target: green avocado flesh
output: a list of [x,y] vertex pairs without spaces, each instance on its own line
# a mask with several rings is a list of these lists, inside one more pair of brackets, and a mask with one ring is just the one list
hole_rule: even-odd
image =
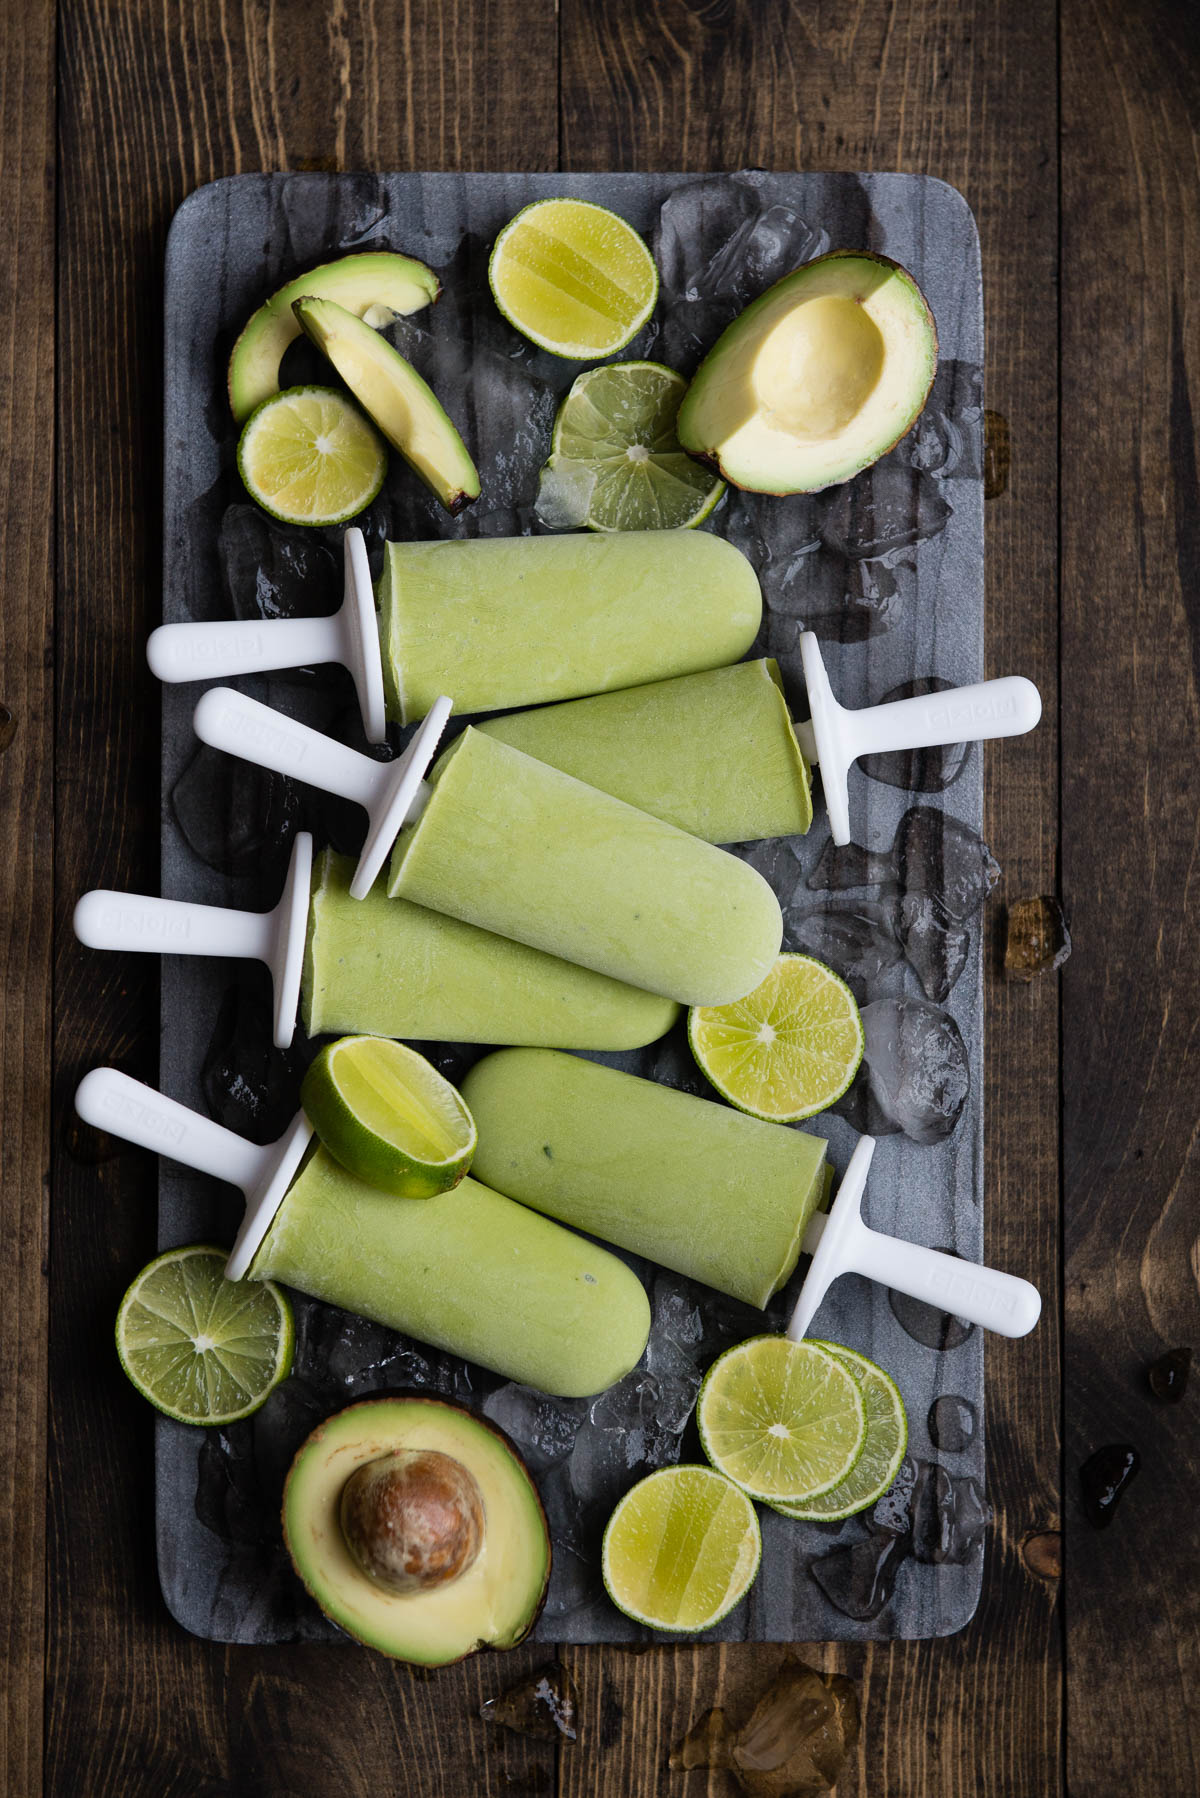
[[925,403],[936,371],[937,341],[934,319],[917,284],[903,268],[884,257],[844,249],[816,259],[771,287],[729,326],[700,365],[679,409],[676,431],[684,448],[741,488],[778,494],[818,490],[847,480],[891,449],[915,422]]
[[[531,1476],[504,1436],[486,1421],[447,1401],[412,1397],[369,1399],[346,1408],[318,1427],[298,1450],[284,1488],[283,1533],[297,1573],[323,1612],[351,1636],[393,1658],[431,1667],[449,1664],[483,1647],[511,1648],[529,1632],[540,1610],[549,1577],[551,1550],[545,1515]],[[347,1547],[340,1519],[342,1490],[355,1469],[399,1449],[433,1450],[460,1463],[475,1480],[484,1508],[483,1544],[475,1560],[456,1577],[432,1589],[400,1595],[385,1588],[363,1571]]]
[[302,329],[327,358],[378,427],[452,515],[480,494],[478,473],[456,429],[440,402],[416,370],[375,330],[334,301],[304,297],[294,302],[293,310]]
[[293,301],[306,296],[337,301],[344,309],[376,326],[420,310],[436,300],[441,286],[429,266],[412,258],[386,251],[351,255],[309,271],[280,288],[251,317],[234,346],[228,369],[228,392],[235,419],[242,424],[256,406],[279,391],[279,369],[286,347],[300,335],[300,326],[292,311]]

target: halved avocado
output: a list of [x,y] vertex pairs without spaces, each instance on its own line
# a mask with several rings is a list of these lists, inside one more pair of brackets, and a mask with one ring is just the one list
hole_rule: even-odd
[[697,370],[678,412],[677,431],[682,447],[738,487],[776,494],[815,491],[847,480],[891,449],[909,431],[925,404],[936,371],[937,339],[933,316],[914,278],[894,261],[865,251],[837,250],[815,260],[773,285],[727,328]]
[[[536,1487],[519,1455],[500,1430],[452,1402],[424,1397],[395,1396],[365,1400],[345,1408],[314,1430],[296,1453],[284,1488],[283,1533],[297,1573],[324,1613],[348,1634],[391,1657],[430,1667],[449,1664],[484,1647],[511,1648],[529,1633],[544,1603],[551,1563],[550,1533]],[[415,1509],[388,1489],[390,1460],[418,1470]],[[389,1566],[407,1570],[389,1584]],[[383,1494],[369,1489],[378,1473]],[[359,1540],[364,1530],[374,1532],[374,1542]]]
[[285,349],[299,334],[299,325],[292,312],[292,301],[307,295],[331,299],[376,327],[426,307],[438,297],[441,283],[426,263],[391,252],[367,252],[348,256],[314,269],[284,285],[252,315],[235,344],[228,367],[228,392],[235,419],[241,424],[260,402],[279,391],[279,368]]
[[455,426],[430,388],[408,361],[376,331],[334,301],[304,297],[293,302],[293,312],[305,333],[330,361],[361,405],[452,516],[480,494],[478,474]]

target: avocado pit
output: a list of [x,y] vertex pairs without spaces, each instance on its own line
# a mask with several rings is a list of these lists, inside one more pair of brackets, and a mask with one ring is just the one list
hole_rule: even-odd
[[356,1467],[343,1488],[338,1515],[347,1547],[360,1569],[376,1584],[399,1595],[427,1592],[456,1580],[476,1561],[484,1543],[485,1510],[478,1482],[461,1462],[437,1450],[399,1448]]

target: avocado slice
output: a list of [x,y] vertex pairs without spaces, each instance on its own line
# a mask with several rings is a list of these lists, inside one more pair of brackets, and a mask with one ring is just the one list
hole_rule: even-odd
[[925,404],[936,371],[937,337],[933,314],[913,277],[897,263],[867,251],[836,250],[813,261],[777,282],[733,320],[699,366],[677,414],[677,433],[683,448],[738,487],[775,494],[814,491],[846,481],[890,450],[912,426]]
[[411,364],[371,327],[332,300],[303,297],[293,302],[293,311],[302,329],[333,365],[360,404],[452,516],[480,494],[479,476],[456,428],[435,395]]
[[483,1647],[511,1648],[530,1631],[544,1603],[551,1563],[550,1535],[537,1489],[518,1454],[502,1431],[453,1402],[412,1395],[367,1399],[343,1409],[313,1431],[297,1452],[285,1484],[282,1515],[285,1540],[297,1573],[323,1612],[349,1635],[394,1658],[429,1667],[447,1665]]
[[259,403],[279,391],[279,369],[285,349],[299,334],[299,325],[292,312],[293,300],[308,295],[332,299],[376,327],[426,307],[438,297],[441,283],[426,263],[392,252],[356,253],[318,267],[284,285],[253,313],[234,346],[228,368],[228,392],[235,419],[242,424]]

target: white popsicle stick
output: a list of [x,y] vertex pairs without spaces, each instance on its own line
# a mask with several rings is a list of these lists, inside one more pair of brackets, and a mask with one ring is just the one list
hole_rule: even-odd
[[876,1143],[866,1135],[858,1143],[829,1213],[814,1216],[806,1231],[802,1250],[813,1258],[785,1334],[793,1341],[802,1341],[830,1284],[840,1275],[851,1271],[1010,1338],[1026,1335],[1037,1323],[1042,1303],[1037,1289],[1024,1279],[964,1261],[950,1255],[871,1230],[861,1219],[860,1204]]
[[94,1126],[240,1188],[246,1198],[247,1208],[225,1271],[229,1279],[243,1279],[297,1171],[313,1132],[302,1111],[277,1142],[263,1146],[252,1144],[223,1127],[112,1068],[98,1068],[86,1075],[76,1091],[75,1106],[80,1117]]
[[196,734],[207,744],[360,804],[369,814],[368,832],[350,888],[351,897],[364,899],[383,867],[400,827],[419,812],[429,791],[423,780],[453,706],[444,695],[436,700],[401,757],[385,764],[349,748],[276,710],[224,686],[205,692],[193,713]]
[[163,682],[176,683],[332,663],[347,667],[354,680],[366,735],[373,744],[386,742],[386,717],[381,648],[365,541],[360,529],[351,526],[344,535],[344,597],[341,609],[330,617],[181,623],[159,626],[148,639],[147,656],[151,671]]
[[84,894],[75,908],[73,923],[77,939],[90,948],[261,960],[271,971],[274,993],[273,1022],[274,1042],[280,1049],[290,1046],[295,1029],[306,940],[314,840],[308,832],[298,832],[295,839],[282,897],[274,909],[261,913],[98,889]]
[[834,844],[845,845],[851,840],[847,775],[852,762],[863,755],[1002,738],[1030,731],[1041,718],[1041,696],[1033,683],[1023,677],[1006,677],[857,710],[844,709],[833,696],[815,633],[805,632],[800,641],[811,719],[796,726],[798,742],[807,759],[819,766]]

